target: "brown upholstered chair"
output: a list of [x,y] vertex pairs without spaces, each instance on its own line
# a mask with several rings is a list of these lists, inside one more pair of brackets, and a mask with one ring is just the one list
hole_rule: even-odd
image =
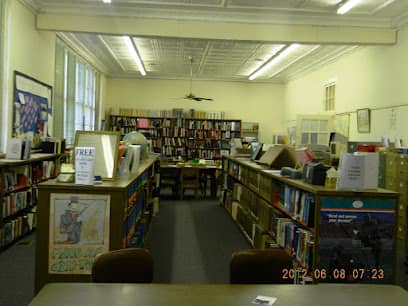
[[283,269],[289,269],[293,268],[292,257],[282,249],[278,248],[271,249],[256,249],[240,250],[233,253],[230,262],[230,283],[235,284],[251,284],[274,283],[293,283],[293,280],[283,278]]
[[153,278],[153,260],[149,251],[142,248],[129,248],[125,249],[114,250],[101,254],[96,257],[92,267],[92,271],[91,274],[93,282],[104,283],[151,283]]
[[194,191],[195,198],[197,198],[198,191],[200,190],[200,181],[199,168],[195,167],[183,167],[181,168],[180,177],[180,198],[183,199],[185,189],[193,189]]

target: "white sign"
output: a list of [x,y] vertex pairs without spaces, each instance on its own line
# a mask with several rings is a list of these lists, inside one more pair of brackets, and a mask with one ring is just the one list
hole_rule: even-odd
[[94,185],[94,178],[95,162],[96,152],[95,147],[75,147],[75,184]]

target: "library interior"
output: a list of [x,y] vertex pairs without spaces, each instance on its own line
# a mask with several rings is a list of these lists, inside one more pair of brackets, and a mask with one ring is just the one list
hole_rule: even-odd
[[120,305],[255,305],[408,305],[408,121],[408,56],[408,2],[404,0],[152,0],[0,0],[0,305],[17,306]]

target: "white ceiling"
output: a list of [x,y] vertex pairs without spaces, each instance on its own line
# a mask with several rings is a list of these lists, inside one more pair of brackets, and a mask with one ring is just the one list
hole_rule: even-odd
[[[154,18],[170,20],[197,20],[211,22],[230,22],[272,24],[293,24],[333,26],[351,26],[385,28],[395,28],[405,24],[408,19],[408,0],[360,0],[359,4],[347,14],[337,16],[336,12],[341,0],[150,0],[112,0],[112,4],[105,4],[100,0],[22,0],[38,14],[62,15],[99,16]],[[277,47],[278,43],[261,41],[225,40],[167,37],[132,37],[144,63],[148,78],[181,79],[189,78],[190,64],[188,57],[193,56],[193,74],[195,79],[248,81],[248,77],[255,68],[263,64]],[[128,54],[126,46],[120,36],[102,34],[61,32],[61,37],[75,46],[100,69],[110,77],[141,77],[136,66]],[[356,48],[355,44],[343,45],[305,44],[276,66],[267,74],[256,80],[261,81],[284,82],[327,63]]]

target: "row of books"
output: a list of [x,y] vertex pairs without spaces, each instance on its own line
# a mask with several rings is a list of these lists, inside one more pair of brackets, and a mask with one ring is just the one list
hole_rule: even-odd
[[31,184],[33,175],[31,165],[23,165],[25,166],[8,167],[4,173],[2,183],[1,190],[4,190],[4,192],[10,192],[17,189],[26,187]]
[[281,197],[280,202],[283,207],[285,211],[292,215],[294,219],[299,220],[306,224],[307,226],[312,227],[314,226],[315,197],[313,194],[306,192],[294,187],[287,185],[283,185],[283,187],[281,190]]
[[288,218],[276,218],[272,220],[272,232],[274,233],[277,244],[286,249],[307,269],[312,268],[312,257],[314,244],[314,240],[313,236],[311,232],[303,228],[299,227],[297,223],[292,220]]
[[55,161],[51,160],[52,161],[44,161],[32,163],[32,183],[35,184],[50,178],[56,175],[56,165]]
[[[279,205],[294,219],[302,222],[309,227],[314,227],[315,196],[312,194],[291,186],[273,180],[269,177],[262,175],[255,169],[241,166],[238,164],[231,161],[228,164],[228,168],[229,174],[246,184],[259,193],[263,197],[275,205]],[[254,202],[256,200],[246,200],[249,202]],[[255,199],[257,195],[251,196]]]
[[241,122],[239,121],[220,121],[198,120],[190,120],[186,119],[185,122],[185,126],[191,129],[215,130],[223,130],[240,131],[241,129]]
[[[139,133],[140,132],[148,138],[169,137],[175,137],[192,138],[200,140],[204,140],[208,139],[213,140],[221,140],[228,141],[233,138],[239,137],[239,133],[235,132],[219,130],[190,130],[183,128],[162,128],[154,130],[148,129],[138,129]],[[122,134],[129,132],[134,129],[128,128],[121,128],[120,130]]]
[[126,246],[126,247],[135,248],[140,248],[144,246],[144,240],[147,230],[147,226],[148,222],[141,220],[138,224],[132,238],[130,239],[129,240],[127,245]]
[[235,178],[239,180],[241,179],[241,171],[240,173],[241,167],[240,168],[239,164],[232,162],[234,161],[228,160],[228,166],[227,164],[228,174]]
[[221,140],[204,139],[201,141],[197,141],[197,139],[188,139],[186,143],[187,148],[206,149],[215,149],[230,150],[230,146],[229,142]]
[[56,171],[55,166],[56,166],[54,161],[40,161],[28,165],[12,167],[8,167],[4,173],[4,177],[2,181],[2,186],[0,186],[0,190],[2,190],[5,192],[10,192],[17,189],[26,187],[37,183],[54,176]]
[[131,239],[135,232],[138,220],[142,217],[144,204],[145,200],[145,196],[142,192],[137,198],[132,207],[125,221],[124,222],[124,229],[125,245],[128,245],[130,239]]
[[160,153],[165,156],[180,156],[184,157],[187,156],[187,151],[186,147],[180,147],[166,146],[162,145],[160,146],[153,144],[153,145],[155,148],[154,152]]
[[237,222],[247,239],[253,244],[253,240],[255,228],[255,223],[253,218],[238,202],[234,201],[232,201],[231,215],[233,219]]
[[20,192],[12,193],[6,196],[4,196],[1,205],[2,218],[4,218],[16,213],[24,209],[32,204],[32,200],[31,191],[22,191]]
[[117,109],[112,109],[110,110],[112,114],[117,114],[121,116],[137,116],[156,117],[172,117],[173,115],[173,111],[171,110],[154,110],[142,109],[122,108]]
[[255,216],[257,215],[257,198],[255,194],[240,184],[238,183],[237,183],[233,185],[233,200],[239,202],[241,206],[247,210]]
[[23,216],[20,216],[8,222],[4,223],[0,229],[0,247],[3,247],[11,243],[19,238],[24,235],[28,233],[34,228],[36,227],[36,212],[30,212]]
[[137,199],[140,192],[141,192],[147,181],[148,175],[148,174],[145,170],[145,172],[138,177],[138,178],[131,183],[128,189],[128,206],[132,206],[133,204]]
[[193,149],[187,149],[186,151],[187,155],[187,159],[192,159],[196,158],[203,159],[219,159],[224,155],[228,155],[230,151],[226,150],[219,150]]
[[[240,136],[239,131],[221,130],[196,130],[192,129],[190,130],[183,128],[168,128],[150,129],[141,128],[136,129],[148,138],[157,137],[193,137],[203,139],[207,138],[220,140],[224,139],[239,138]],[[113,126],[112,130],[120,132],[123,135],[135,131],[135,127],[123,126]]]
[[225,112],[213,112],[197,111],[193,109],[190,109],[188,113],[188,117],[192,118],[207,119],[225,119]]
[[135,109],[129,108],[124,108],[114,109],[112,108],[109,110],[112,115],[127,116],[133,116],[156,117],[180,117],[210,119],[225,119],[225,112],[212,112],[198,111],[194,109],[190,109],[184,113],[184,109],[161,110]]
[[154,128],[163,127],[174,128],[181,127],[191,129],[217,129],[224,130],[241,131],[241,124],[240,120],[208,119],[183,118],[145,118],[114,116],[110,116],[110,124],[112,127],[129,126],[137,128]]

